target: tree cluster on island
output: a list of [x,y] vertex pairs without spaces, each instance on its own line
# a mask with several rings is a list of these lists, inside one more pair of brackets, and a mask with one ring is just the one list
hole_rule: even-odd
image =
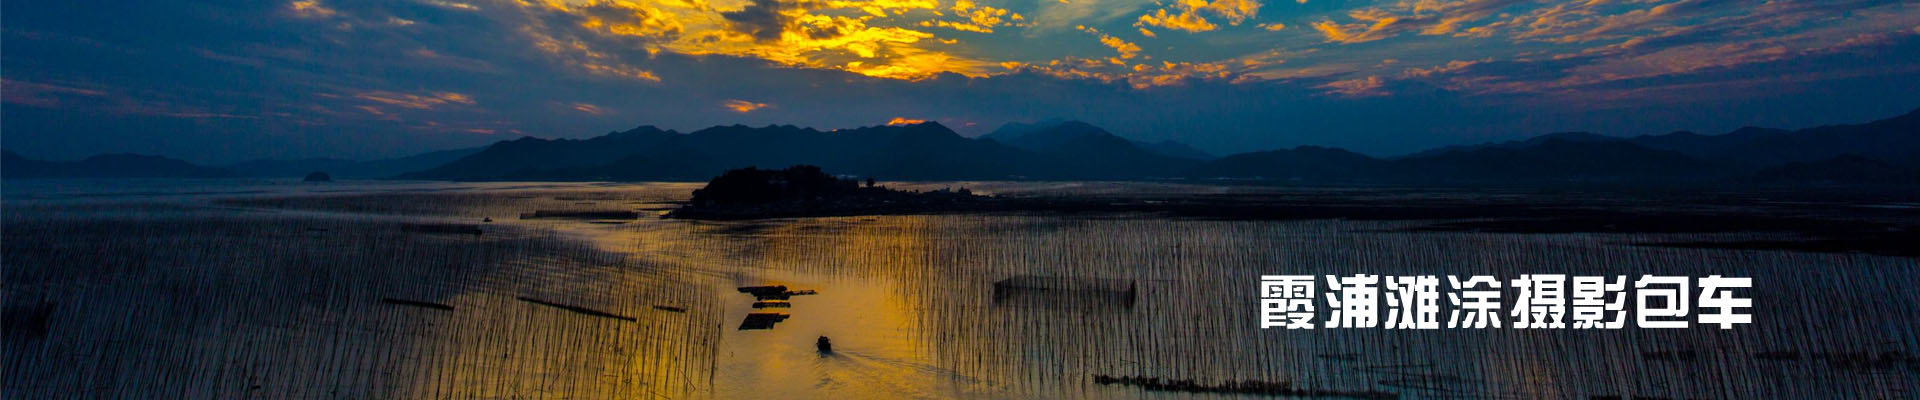
[[704,187],[694,191],[690,200],[683,206],[670,212],[666,217],[690,219],[740,219],[853,215],[922,213],[967,209],[981,205],[993,198],[974,195],[970,189],[962,188],[955,190],[943,189],[925,192],[897,190],[878,185],[869,177],[863,186],[860,181],[838,177],[824,172],[819,166],[797,165],[785,169],[771,170],[752,167],[731,170],[713,179]]

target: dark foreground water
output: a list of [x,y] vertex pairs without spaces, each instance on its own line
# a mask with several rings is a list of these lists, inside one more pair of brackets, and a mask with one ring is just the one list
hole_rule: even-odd
[[[1337,394],[1383,394],[1411,398],[1586,398],[1598,396],[1690,398],[1913,398],[1920,391],[1920,261],[1857,254],[1646,247],[1633,243],[1698,240],[1711,235],[1412,233],[1401,228],[1433,221],[1239,221],[1136,214],[871,216],[740,222],[660,221],[651,214],[686,195],[693,185],[363,183],[7,181],[4,216],[4,379],[0,397],[21,398],[1116,398],[1196,396],[1099,382],[1095,376],[1151,377],[1209,384],[1254,380]],[[1702,327],[1679,330],[1260,330],[1254,317],[1259,274],[1493,275],[1507,280],[1523,274],[1746,276],[1755,279],[1753,323],[1730,330]],[[994,282],[1025,275],[1136,289],[1130,301],[1100,295],[995,294]],[[1042,191],[1124,196],[1131,190],[1168,190],[1159,185],[975,184],[998,192]],[[789,308],[761,309],[735,287],[771,284],[819,291],[790,299]],[[535,210],[641,210],[633,220],[520,219]],[[754,311],[790,315],[768,331],[736,329]],[[1252,189],[1194,186],[1177,191],[1222,192]],[[831,337],[833,353],[814,350],[819,336]]]

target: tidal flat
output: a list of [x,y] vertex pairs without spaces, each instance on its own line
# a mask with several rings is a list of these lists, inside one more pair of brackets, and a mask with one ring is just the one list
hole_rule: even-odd
[[[0,246],[4,398],[1124,398],[1244,397],[1555,398],[1911,398],[1920,390],[1920,259],[1900,252],[1917,223],[1913,198],[1901,195],[1697,194],[1462,189],[1288,188],[1160,183],[994,182],[895,183],[906,189],[966,188],[995,195],[1072,199],[1072,208],[713,221],[658,219],[699,184],[346,182],[323,184],[258,180],[76,181],[6,181]],[[1752,323],[1728,329],[1521,330],[1259,329],[1257,317],[1259,275],[1363,274],[1395,275],[1720,275],[1754,277]],[[739,287],[775,286],[815,291],[766,306]],[[1080,293],[1009,292],[1004,281],[1090,287]],[[750,313],[786,314],[767,329],[740,329]],[[814,347],[822,336],[832,338],[830,353]]]

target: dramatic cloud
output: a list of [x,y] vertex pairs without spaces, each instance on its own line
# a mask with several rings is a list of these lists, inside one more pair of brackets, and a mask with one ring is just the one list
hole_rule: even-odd
[[976,135],[1007,121],[1081,118],[1138,140],[1178,139],[1221,153],[1318,143],[1380,153],[1545,131],[1582,130],[1630,134],[1686,129],[1708,132],[1752,123],[1791,127],[1891,116],[1920,105],[1920,3],[1895,0],[1597,0],[1562,2],[1503,0],[1384,0],[1332,2],[1237,0],[711,0],[189,0],[174,2],[70,1],[9,3],[1,14],[5,147],[32,155],[72,158],[108,151],[135,151],[227,161],[263,157],[379,157],[482,144],[524,135],[577,138],[647,124],[688,130],[716,124],[790,124],[840,128],[900,119],[939,121]]
[[792,19],[780,9],[779,0],[753,0],[755,1],[738,11],[724,12],[720,15],[727,20],[735,31],[745,34],[760,42],[769,42],[779,40]]

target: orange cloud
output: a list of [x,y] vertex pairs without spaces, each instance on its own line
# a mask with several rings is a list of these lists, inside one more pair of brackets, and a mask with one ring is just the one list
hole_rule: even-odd
[[1427,68],[1409,68],[1403,71],[1402,77],[1407,78],[1426,78],[1438,75],[1443,75],[1463,70],[1469,67],[1479,64],[1492,61],[1492,58],[1479,60],[1454,60],[1442,65],[1438,65]]
[[1140,16],[1133,26],[1140,27],[1152,26],[1191,32],[1213,31],[1219,27],[1201,15],[1202,11],[1227,21],[1229,25],[1237,26],[1247,20],[1256,16],[1262,5],[1258,0],[1176,0],[1171,7],[1178,13],[1169,13],[1167,9],[1159,9],[1154,12]]
[[769,107],[771,105],[764,103],[753,102],[735,99],[729,100],[722,105],[724,107],[738,113],[747,113]]
[[1182,85],[1192,80],[1212,80],[1238,82],[1257,79],[1243,75],[1244,71],[1266,64],[1250,62],[1180,62],[1162,61],[1157,65],[1149,63],[1127,64],[1118,58],[1096,59],[1069,57],[1040,64],[1025,64],[1017,66],[1018,71],[1029,72],[1069,79],[1089,79],[1110,82],[1123,82],[1136,89],[1148,89],[1153,87]]
[[321,4],[316,0],[298,0],[288,3],[288,9],[294,16],[302,18],[321,18],[330,17],[338,13],[336,11]]
[[1143,49],[1138,45],[1110,35],[1103,33],[1096,29],[1090,27],[1078,26],[1079,30],[1096,35],[1102,44],[1113,49],[1118,52],[1120,59],[1132,59]]
[[1151,26],[1190,32],[1199,32],[1216,30],[1218,26],[1210,22],[1200,15],[1190,12],[1185,12],[1177,14],[1169,14],[1165,8],[1152,13],[1140,16],[1135,25],[1140,26]]
[[1328,42],[1345,43],[1361,43],[1384,39],[1413,28],[1418,22],[1378,9],[1350,11],[1347,16],[1357,22],[1342,25],[1329,20],[1314,23],[1312,26],[1324,36]]
[[465,105],[472,105],[476,102],[465,94],[454,92],[434,92],[423,95],[385,91],[368,91],[356,94],[355,98],[381,104],[419,110],[431,110],[441,106],[454,104]]
[[963,31],[982,33],[992,33],[994,27],[1015,25],[1014,21],[1020,21],[1026,18],[1018,13],[1013,13],[1006,9],[987,6],[977,6],[970,0],[957,0],[951,8],[955,14],[968,20],[963,22],[954,22],[939,20],[921,21],[919,25],[925,27],[945,27]]
[[[1498,14],[1500,10],[1523,2],[1519,0],[1468,0],[1446,1],[1423,0],[1415,2],[1403,2],[1386,9],[1374,8],[1349,11],[1348,16],[1354,22],[1343,24],[1328,20],[1312,24],[1314,28],[1323,34],[1328,42],[1343,43],[1359,43],[1379,40],[1407,32],[1417,32],[1423,35],[1447,35],[1475,37],[1484,37],[1492,34],[1492,26],[1510,24],[1506,21],[1498,21],[1485,26],[1466,27],[1468,23],[1482,20]],[[1604,3],[1603,1],[1591,1],[1587,4]]]
[[1363,78],[1335,81],[1319,86],[1328,90],[1329,93],[1337,94],[1349,97],[1363,97],[1380,96],[1388,94],[1383,90],[1385,81],[1377,76]]
[[1224,19],[1228,20],[1231,25],[1238,25],[1248,19],[1257,16],[1258,10],[1263,6],[1258,0],[1215,0],[1199,6],[1200,0],[1183,0],[1180,4],[1208,11]]
[[600,115],[605,113],[605,110],[595,105],[587,103],[575,103],[571,105],[572,109],[585,113],[595,115]]
[[910,125],[919,124],[927,122],[926,120],[916,119],[910,119],[902,117],[895,117],[887,122],[887,125]]

